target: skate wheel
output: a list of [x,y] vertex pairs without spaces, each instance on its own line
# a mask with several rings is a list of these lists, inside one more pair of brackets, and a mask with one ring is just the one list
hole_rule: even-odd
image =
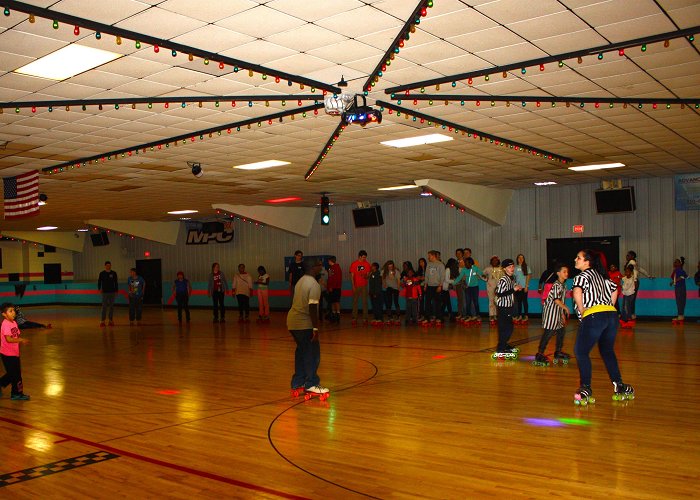
[[309,394],[305,394],[304,399],[306,400],[304,401],[309,401],[311,399],[311,395]]
[[491,358],[495,360],[496,359],[498,358],[497,353],[493,353],[491,356]]
[[562,364],[567,365],[569,361],[568,359],[563,359],[562,362]]

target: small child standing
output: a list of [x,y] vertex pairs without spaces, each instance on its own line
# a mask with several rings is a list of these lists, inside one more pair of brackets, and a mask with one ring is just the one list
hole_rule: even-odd
[[568,276],[568,268],[564,265],[558,264],[554,269],[556,273],[557,279],[552,285],[543,303],[542,322],[544,331],[540,341],[538,351],[535,357],[534,364],[539,365],[549,365],[549,359],[545,354],[548,343],[552,336],[556,333],[556,346],[553,360],[557,363],[560,359],[563,363],[568,363],[570,355],[562,351],[565,332],[565,322],[569,315],[569,310],[565,303],[566,289],[565,283]]
[[270,318],[269,317],[270,312],[269,305],[269,290],[268,290],[270,278],[266,271],[265,267],[261,265],[257,268],[259,275],[256,282],[258,286],[257,292],[258,302],[259,317],[258,321],[263,322],[269,322]]
[[686,282],[688,275],[683,266],[686,258],[682,257],[675,259],[673,265],[674,269],[671,275],[671,286],[674,287],[675,293],[675,298],[678,312],[678,316],[672,320],[672,324],[683,324],[684,320],[684,314],[687,297],[687,293]]
[[630,328],[634,326],[634,321],[632,318],[632,311],[634,296],[636,288],[636,281],[634,278],[634,271],[632,266],[627,266],[625,269],[625,274],[622,279],[622,296],[623,294],[620,326],[623,328]]
[[408,326],[410,324],[416,325],[418,322],[419,304],[419,300],[421,296],[421,286],[420,281],[415,279],[415,271],[410,267],[406,272],[406,274],[402,280],[402,285],[405,291],[406,305],[406,316],[405,325]]
[[383,304],[382,281],[382,276],[379,268],[379,264],[375,262],[371,264],[370,270],[368,278],[369,287],[368,291],[370,298],[374,320],[370,323],[374,326],[380,326],[383,322]]
[[239,311],[239,322],[249,322],[250,302],[250,297],[253,286],[253,280],[250,274],[246,272],[245,265],[240,263],[238,267],[238,272],[234,275],[232,287],[232,291],[235,295],[238,303]]
[[23,386],[21,373],[20,354],[19,344],[27,344],[29,340],[20,338],[21,333],[15,321],[16,313],[13,303],[5,303],[0,307],[0,311],[4,319],[0,328],[0,357],[7,372],[0,379],[0,388],[4,388],[11,383],[11,400],[29,400],[30,396],[23,393]]
[[178,271],[176,275],[176,279],[173,284],[172,290],[175,295],[177,306],[178,323],[182,323],[182,312],[184,308],[186,318],[186,322],[190,323],[189,298],[192,292],[192,288],[189,280],[184,277],[184,273],[182,271]]
[[[610,264],[608,270],[608,278],[616,284],[619,293],[621,296],[620,289],[623,275],[619,270],[615,264]],[[620,307],[618,301],[614,306],[620,314]]]

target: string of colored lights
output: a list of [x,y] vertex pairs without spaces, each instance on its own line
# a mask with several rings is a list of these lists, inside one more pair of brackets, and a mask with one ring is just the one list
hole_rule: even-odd
[[[117,98],[58,100],[28,101],[16,102],[0,102],[0,114],[5,109],[14,109],[16,113],[28,108],[34,113],[41,109],[46,108],[50,113],[59,108],[70,111],[71,106],[78,107],[83,111],[87,111],[89,107],[97,106],[99,110],[103,110],[104,106],[112,107],[119,110],[121,106],[128,106],[132,109],[137,109],[138,104],[146,104],[148,109],[152,109],[154,104],[163,104],[166,110],[172,105],[178,105],[183,108],[192,103],[197,103],[199,108],[203,107],[203,103],[213,103],[217,109],[223,103],[230,103],[230,107],[236,108],[239,102],[246,103],[250,108],[255,103],[264,102],[266,107],[272,102],[281,102],[281,106],[286,106],[287,101],[296,102],[298,106],[302,106],[303,101],[318,101],[321,96],[307,95],[290,95],[248,95],[226,96],[195,96],[161,97]],[[327,93],[324,89],[323,96]]]
[[558,68],[562,68],[567,60],[576,59],[579,65],[583,62],[583,57],[594,56],[599,60],[604,60],[604,54],[616,51],[621,58],[626,55],[625,50],[639,46],[641,52],[647,52],[647,45],[652,43],[663,42],[665,47],[670,47],[670,40],[681,38],[685,38],[692,44],[695,40],[695,33],[700,32],[700,25],[689,28],[610,44],[549,56],[468,72],[396,86],[385,89],[385,94],[391,94],[393,99],[395,93],[404,92],[409,95],[411,90],[420,88],[421,92],[425,92],[425,87],[434,86],[439,90],[441,84],[450,83],[452,87],[456,87],[458,81],[466,80],[468,85],[472,85],[475,78],[484,77],[484,81],[489,81],[491,76],[500,74],[507,79],[508,72],[517,70],[523,75],[527,74],[527,68],[537,67],[539,71],[545,71],[547,64],[556,63]]
[[566,164],[574,162],[571,158],[566,157],[524,144],[466,127],[410,109],[395,105],[391,103],[378,100],[376,104],[389,110],[389,114],[396,112],[398,117],[403,113],[405,118],[408,119],[412,117],[413,121],[420,121],[420,123],[426,123],[430,126],[439,127],[450,132],[459,133],[468,137],[488,142],[497,146],[504,147],[536,156],[541,158]]
[[[700,98],[635,98],[601,97],[553,96],[505,96],[441,94],[410,95],[406,100],[412,101],[413,105],[417,105],[419,101],[428,101],[429,106],[437,102],[443,102],[445,106],[458,100],[463,107],[468,102],[473,102],[478,108],[484,103],[489,103],[493,107],[496,102],[505,102],[507,107],[515,103],[524,107],[529,103],[535,103],[536,107],[540,107],[542,103],[550,103],[554,107],[558,104],[563,104],[567,107],[578,105],[581,109],[587,104],[594,104],[594,108],[600,108],[600,104],[608,104],[608,108],[613,108],[615,104],[620,104],[625,108],[632,104],[641,110],[644,105],[651,105],[652,109],[658,109],[659,105],[664,105],[665,109],[670,109],[674,104],[683,109],[687,106],[700,110]],[[403,101],[401,95],[394,98],[399,106]]]
[[134,40],[135,49],[140,49],[143,44],[152,45],[154,52],[159,53],[161,48],[167,49],[173,58],[181,54],[187,54],[188,60],[193,61],[195,57],[202,59],[205,65],[209,65],[210,61],[217,61],[219,69],[223,71],[230,67],[234,73],[247,69],[250,77],[257,73],[261,75],[263,80],[267,80],[268,76],[273,77],[276,83],[286,80],[289,87],[296,82],[302,90],[307,86],[322,89],[335,93],[340,93],[340,89],[335,86],[300,76],[284,72],[256,64],[167,40],[105,24],[75,16],[13,0],[2,0],[5,16],[9,17],[13,10],[24,13],[29,15],[29,22],[34,23],[36,17],[51,20],[54,29],[59,29],[61,23],[73,26],[73,32],[75,36],[80,36],[80,28],[94,31],[96,39],[102,39],[102,34],[108,34],[115,37],[115,43],[121,45],[124,39]]
[[366,95],[372,90],[396,56],[405,45],[405,41],[410,39],[410,34],[415,32],[416,26],[420,24],[421,17],[427,16],[427,9],[433,7],[433,0],[421,0],[409,18],[392,42],[382,58],[375,68],[370,74],[364,84],[363,89]]
[[321,164],[323,162],[335,143],[338,139],[347,126],[347,124],[341,120],[341,121],[334,131],[317,158],[310,168],[306,173],[304,179],[308,181]]
[[188,141],[195,142],[197,136],[201,142],[207,136],[211,138],[215,133],[220,136],[225,129],[229,135],[234,130],[239,133],[243,127],[250,129],[255,123],[260,128],[263,122],[267,121],[268,125],[272,125],[275,120],[282,122],[284,118],[290,116],[293,121],[296,114],[300,114],[305,119],[308,111],[318,115],[318,110],[324,107],[323,102],[296,109],[283,111],[271,114],[217,126],[156,141],[146,143],[71,161],[48,167],[43,168],[42,172],[46,174],[55,174],[98,163],[139,154],[139,150],[143,154],[148,150],[153,151],[169,148],[171,144],[176,147],[181,140],[183,145]]

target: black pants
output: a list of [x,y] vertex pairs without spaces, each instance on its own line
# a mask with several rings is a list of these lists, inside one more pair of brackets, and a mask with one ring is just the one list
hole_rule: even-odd
[[479,286],[472,286],[470,287],[466,287],[465,299],[467,315],[472,315],[476,317],[480,317],[480,311],[478,302]]
[[370,298],[372,307],[372,311],[374,318],[374,320],[379,321],[383,321],[383,299],[381,291],[377,293],[370,294]]
[[187,321],[190,321],[189,299],[189,295],[186,293],[176,293],[175,299],[177,303],[178,309],[177,308],[178,320],[181,321],[182,319],[182,312],[184,308]]
[[498,342],[497,351],[500,352],[504,351],[513,333],[513,318],[514,308],[512,307],[498,307],[497,310],[498,338]]
[[225,295],[223,291],[212,291],[213,307],[213,316],[215,321],[219,319],[219,315],[223,321],[225,318],[225,310],[224,301]]
[[[249,317],[250,309],[250,296],[242,294],[237,294],[236,296],[238,304],[239,316],[246,319]],[[223,319],[223,314],[222,317]]]
[[544,330],[543,334],[540,340],[539,348],[537,352],[543,355],[551,338],[556,333],[556,344],[555,353],[562,351],[564,339],[565,332],[565,328],[563,327],[556,330]]
[[528,314],[528,310],[527,291],[523,289],[524,290],[516,291],[514,293],[516,303],[517,313],[518,316],[524,315],[527,316]]
[[425,319],[435,319],[442,320],[442,303],[440,295],[437,291],[438,286],[427,286],[425,290]]
[[384,297],[385,307],[388,315],[390,315],[392,311],[392,304],[394,307],[397,318],[400,314],[399,299],[399,290],[391,287],[387,287],[384,292]]
[[0,354],[6,372],[0,379],[0,388],[4,388],[11,383],[11,395],[23,394],[23,386],[21,374],[20,356],[9,356],[2,354]]

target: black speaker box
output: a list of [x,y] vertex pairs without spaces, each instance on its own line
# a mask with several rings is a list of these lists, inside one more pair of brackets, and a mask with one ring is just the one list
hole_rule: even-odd
[[384,223],[381,207],[379,205],[374,207],[357,209],[353,209],[353,219],[356,228],[369,227],[375,227],[383,225]]

